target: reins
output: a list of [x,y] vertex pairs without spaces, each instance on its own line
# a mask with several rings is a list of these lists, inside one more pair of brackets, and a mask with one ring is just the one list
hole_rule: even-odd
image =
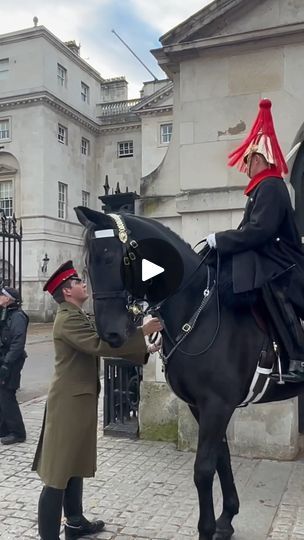
[[[183,325],[181,331],[174,340],[171,335],[159,312],[154,310],[154,314],[160,316],[164,326],[164,329],[173,347],[167,355],[161,354],[161,356],[164,366],[167,367],[168,361],[172,355],[177,350],[186,356],[195,357],[206,353],[213,345],[217,337],[220,327],[220,311],[219,290],[218,286],[219,280],[220,262],[219,255],[217,252],[217,264],[216,279],[211,289],[208,288],[208,281],[210,281],[210,270],[208,266],[207,288],[204,291],[203,297],[199,306],[191,317],[188,322]],[[209,344],[203,349],[195,353],[191,353],[180,349],[180,345],[193,330],[195,327],[200,315],[206,308],[214,293],[214,291],[216,292],[217,318],[217,324],[215,332]],[[203,262],[211,250],[209,250],[201,262]],[[198,267],[192,275],[193,276]]]
[[[167,366],[168,361],[174,352],[178,350],[183,354],[190,357],[195,357],[204,354],[211,348],[217,337],[220,326],[220,312],[219,291],[218,287],[219,279],[220,263],[219,254],[217,253],[216,279],[210,289],[210,269],[207,265],[207,285],[203,292],[202,298],[198,307],[186,323],[183,324],[181,330],[175,339],[172,336],[162,318],[161,311],[165,304],[175,296],[185,290],[191,282],[203,264],[210,253],[211,249],[210,247],[204,255],[195,269],[181,286],[165,299],[153,306],[149,306],[145,311],[139,304],[139,300],[128,294],[126,289],[118,291],[93,291],[93,298],[96,300],[115,298],[126,298],[127,302],[126,309],[133,314],[134,318],[149,314],[158,316],[162,321],[164,330],[172,346],[170,352],[166,355],[161,354],[164,365]],[[180,346],[183,342],[191,333],[196,326],[199,318],[208,305],[214,294],[216,291],[217,307],[217,324],[215,332],[211,340],[207,346],[199,352],[191,353],[180,349]],[[111,236],[117,236],[122,245],[123,260],[125,267],[131,267],[131,263],[137,259],[137,257],[134,252],[138,247],[136,240],[129,240],[128,231],[122,217],[116,214],[108,214],[117,225],[118,231],[117,235],[114,230],[95,230],[95,238],[105,238]],[[204,239],[197,243],[195,247],[206,241],[205,237]]]

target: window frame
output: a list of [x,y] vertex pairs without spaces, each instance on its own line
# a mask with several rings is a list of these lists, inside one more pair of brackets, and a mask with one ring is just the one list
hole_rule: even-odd
[[[4,215],[8,218],[12,218],[14,213],[14,183],[13,179],[1,179],[0,182],[0,210],[4,210]],[[8,197],[2,197],[1,189],[5,183],[10,185],[10,192]],[[11,202],[11,204],[5,205],[2,205],[2,200],[3,202],[7,201]],[[5,207],[6,206],[7,206],[10,210],[8,214]]]
[[0,124],[6,122],[7,122],[8,126],[8,128],[4,130],[2,130],[0,127],[0,134],[3,132],[3,134],[6,130],[8,132],[8,136],[7,137],[3,137],[0,135],[0,142],[7,142],[11,141],[11,118],[9,117],[5,117],[1,118],[0,116]]
[[86,191],[87,190],[82,190],[82,198],[81,203],[82,201],[82,206],[89,208],[90,202],[90,192]]
[[[117,144],[117,157],[119,158],[134,157],[134,141],[132,140],[129,140],[125,141],[118,141]],[[132,150],[126,151],[126,145],[132,146]]]
[[87,84],[82,81],[81,82],[81,100],[85,103],[89,104],[90,100],[90,88]]
[[[0,58],[0,80],[6,80],[8,79],[9,67],[9,57],[5,58]],[[4,75],[2,78],[1,74],[7,74],[7,76]]]
[[[68,189],[68,185],[62,181],[58,181],[58,189],[57,210],[57,218],[63,220],[67,220],[67,205]],[[62,200],[60,200],[61,195],[64,195],[63,196]],[[62,190],[61,192],[61,188],[63,188]]]
[[[68,128],[59,123],[58,122],[57,131],[57,141],[61,144],[68,145]],[[63,134],[60,134],[60,130],[64,130]],[[62,138],[62,139],[60,138],[61,136]]]
[[[66,88],[67,84],[67,69],[59,63],[57,63],[57,81],[60,86],[64,88]],[[60,75],[60,70],[62,70],[63,76]]]
[[[87,157],[90,155],[90,140],[85,138],[86,137],[82,137],[81,140],[81,154]],[[85,145],[83,144],[85,141]]]
[[[173,123],[171,122],[160,123],[160,145],[165,146],[169,145],[172,139],[173,127]],[[163,128],[168,127],[170,126],[171,127],[171,131],[170,133],[168,132],[164,134],[163,132]],[[169,140],[165,141],[164,139],[164,135],[167,136],[169,135],[170,136]]]

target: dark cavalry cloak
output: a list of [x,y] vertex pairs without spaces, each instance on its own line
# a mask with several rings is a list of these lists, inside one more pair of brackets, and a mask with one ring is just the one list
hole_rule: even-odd
[[216,234],[217,249],[222,259],[232,255],[232,277],[234,293],[243,293],[261,288],[264,284],[279,276],[284,284],[288,286],[288,293],[292,302],[298,309],[299,314],[304,314],[304,254],[299,233],[296,226],[294,214],[288,190],[282,178],[267,177],[250,192],[243,219],[237,230],[230,230]]

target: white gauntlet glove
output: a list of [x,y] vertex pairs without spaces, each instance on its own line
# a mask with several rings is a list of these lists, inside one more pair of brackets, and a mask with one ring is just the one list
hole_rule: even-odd
[[161,349],[162,345],[162,337],[160,332],[156,332],[151,335],[146,337],[147,351],[147,352],[151,354],[157,352]]
[[215,233],[212,233],[207,236],[206,240],[210,248],[212,248],[216,249],[216,238]]

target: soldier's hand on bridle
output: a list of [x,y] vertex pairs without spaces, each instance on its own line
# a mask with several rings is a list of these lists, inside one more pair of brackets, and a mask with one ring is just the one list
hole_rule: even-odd
[[161,341],[159,344],[155,343],[149,343],[147,346],[147,352],[151,354],[157,352],[161,349],[162,346]]
[[162,331],[163,327],[160,321],[157,317],[153,317],[143,324],[142,329],[144,336],[147,336],[156,332],[158,332]]

